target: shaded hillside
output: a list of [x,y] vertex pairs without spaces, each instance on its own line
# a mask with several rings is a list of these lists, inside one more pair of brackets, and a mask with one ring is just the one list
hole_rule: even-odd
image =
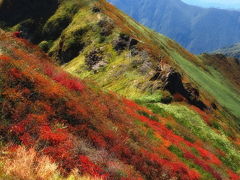
[[14,25],[19,23],[20,22],[24,25],[24,29],[25,33],[33,35],[28,37],[28,38],[34,41],[38,41],[39,37],[40,39],[41,34],[38,33],[39,28],[41,28],[48,18],[52,16],[58,7],[59,3],[58,4],[58,0],[32,0],[30,4],[28,0],[3,0],[1,4],[0,5],[1,10],[0,17],[0,28],[6,28],[10,26],[14,26]]
[[229,57],[234,57],[240,59],[240,43],[236,43],[238,44],[235,44],[231,46],[220,49],[217,50],[212,53],[214,54],[222,54]]
[[204,54],[199,57],[202,58],[205,64],[206,64],[217,69],[223,76],[228,78],[237,88],[236,89],[240,90],[240,79],[239,75],[240,69],[240,64],[239,59],[234,58],[230,57],[220,54],[214,54],[212,55],[208,54]]
[[141,23],[171,38],[175,40],[190,51],[197,54],[205,52],[210,52],[223,47],[228,46],[240,41],[240,37],[239,33],[240,27],[239,19],[240,15],[240,12],[236,11],[225,10],[210,8],[210,9],[193,6],[184,3],[180,0],[109,0],[109,1]]

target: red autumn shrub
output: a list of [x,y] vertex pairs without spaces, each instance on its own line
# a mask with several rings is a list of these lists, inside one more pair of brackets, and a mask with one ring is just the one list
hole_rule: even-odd
[[24,88],[22,91],[22,94],[25,95],[29,95],[31,92],[28,88]]
[[186,101],[186,98],[181,95],[182,94],[177,93],[173,95],[175,101],[180,101],[178,102],[185,101]]
[[52,65],[48,63],[45,63],[43,69],[44,67],[44,73],[50,77],[57,82],[69,89],[77,91],[81,91],[85,88],[83,84],[77,79],[71,77],[66,73],[61,71],[60,73],[57,68],[56,68]]
[[178,179],[191,180],[196,180],[200,179],[200,175],[195,171],[194,170],[190,170],[186,165],[181,162],[172,162],[168,160],[159,158],[157,154],[151,153],[144,151],[142,151],[144,156],[145,157],[146,157],[151,161],[158,164],[161,168],[162,166],[162,173],[168,172],[169,178],[170,178],[174,177]]
[[135,163],[131,161],[133,156],[132,152],[128,147],[124,146],[120,143],[118,144],[117,144],[111,148],[111,152],[115,153],[116,156],[123,161],[127,163],[132,163],[130,164],[134,163],[133,164]]
[[23,133],[25,131],[25,127],[24,124],[20,123],[19,123],[15,125],[10,128],[10,131],[18,135]]
[[103,170],[92,162],[90,161],[88,157],[81,155],[79,157],[80,164],[80,168],[82,172],[90,175],[94,177],[100,177],[105,178],[109,175],[107,174],[105,174]]
[[212,163],[217,165],[221,165],[222,163],[214,154],[200,147],[196,147],[196,148],[201,156],[205,159]]
[[0,55],[0,60],[7,61],[11,60],[12,58],[8,56],[2,55]]
[[184,155],[185,158],[193,160],[194,163],[200,166],[205,170],[209,172],[209,173],[213,175],[213,177],[217,179],[218,180],[222,180],[221,176],[215,171],[214,170],[214,169],[202,160],[198,159],[196,156],[189,152],[185,152]]
[[66,139],[67,141],[68,136],[66,132],[63,131],[65,130],[59,129],[54,130],[54,133],[49,126],[43,126],[39,128],[40,130],[40,138],[43,140],[49,141],[55,143],[60,143],[65,141]]
[[18,32],[13,32],[13,37],[20,38],[21,36],[21,32],[16,31]]
[[54,76],[53,79],[69,89],[71,89],[77,91],[82,91],[84,89],[84,85],[77,80],[69,78],[67,74],[62,72],[63,73],[60,73]]
[[19,138],[25,146],[28,146],[26,147],[34,145],[34,141],[30,135],[29,133],[24,133],[23,135],[19,137]]
[[9,70],[9,74],[14,77],[18,79],[22,77],[22,74],[17,68],[13,68]]
[[96,145],[98,147],[102,147],[100,148],[106,147],[106,143],[104,139],[101,134],[99,134],[92,130],[88,130],[88,135],[90,139],[91,139],[95,146]]
[[53,158],[56,162],[60,162],[63,166],[68,167],[66,166],[70,167],[71,165],[71,169],[73,169],[75,168],[77,164],[76,163],[72,158],[73,158],[73,154],[70,153],[71,147],[69,150],[69,147],[61,146],[49,146],[43,149],[44,154],[45,154]]
[[239,180],[240,178],[240,176],[236,174],[230,170],[228,172],[230,179],[231,180]]
[[54,66],[48,63],[47,63],[43,65],[44,72],[47,76],[52,77],[53,77],[54,74],[56,70],[55,70]]

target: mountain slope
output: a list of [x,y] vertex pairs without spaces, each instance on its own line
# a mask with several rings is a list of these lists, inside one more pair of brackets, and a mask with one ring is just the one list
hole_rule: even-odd
[[[164,89],[169,90],[173,94],[181,93],[191,103],[197,105],[201,108],[206,107],[201,103],[204,92],[199,96],[194,95],[195,89],[209,91],[214,98],[238,117],[239,117],[238,107],[240,102],[234,87],[229,82],[224,83],[220,74],[216,72],[214,77],[209,72],[208,67],[200,68],[196,66],[204,66],[200,59],[190,54],[174,42],[167,38],[139,25],[128,17],[107,4],[101,3],[105,5],[101,9],[104,13],[92,13],[92,10],[88,8],[75,15],[70,25],[64,30],[62,34],[53,44],[49,51],[50,55],[64,62],[68,62],[71,58],[75,59],[64,65],[65,69],[83,78],[90,78],[95,80],[107,90],[112,90],[126,96],[133,98],[137,98],[145,94],[159,94],[158,89]],[[170,67],[176,68],[183,75],[182,79],[186,81],[182,86],[180,81],[178,86],[173,85],[177,83],[178,79],[173,79],[177,82],[170,82],[165,78],[169,72],[175,73],[179,76],[177,72]],[[200,84],[200,89],[192,83],[189,84],[192,80]],[[111,31],[106,35],[102,34],[102,31]],[[218,92],[212,90],[217,88],[223,90]],[[104,23],[108,24],[102,27],[98,24]],[[137,44],[131,46],[127,44],[134,42]],[[77,56],[68,58],[68,54]],[[88,19],[82,18],[88,14]],[[192,72],[192,68],[198,69]],[[155,76],[159,74],[163,74],[158,77]],[[198,77],[206,77],[203,79]],[[88,23],[91,19],[91,24]],[[212,80],[212,83],[207,82]]]
[[[206,122],[211,123],[213,117],[194,107],[189,108],[183,105],[177,104],[170,106],[158,103],[153,106],[156,113],[160,111],[162,115],[153,114],[151,111],[128,100],[120,98],[112,94],[103,93],[97,89],[88,88],[85,82],[80,81],[64,72],[35,47],[21,39],[13,39],[10,34],[1,32],[1,41],[0,45],[1,51],[0,63],[1,81],[1,130],[2,144],[11,144],[10,149],[14,148],[12,144],[35,148],[38,154],[51,157],[58,165],[61,172],[66,174],[75,167],[82,173],[103,178],[137,177],[147,179],[155,179],[161,177],[165,179],[173,178],[186,179],[197,179],[201,177],[205,179],[221,179],[226,177],[239,178],[227,166],[234,169],[239,167],[237,144],[227,139],[225,135],[218,135]],[[223,121],[221,125],[215,122],[216,128],[221,132],[228,131],[228,133],[236,131],[228,127]],[[10,175],[16,178],[21,177],[10,170]],[[197,133],[202,134],[200,140]]]
[[[98,85],[102,86],[104,89],[116,92],[133,99],[138,99],[144,96],[151,98],[157,97],[158,101],[163,101],[172,96],[179,94],[185,98],[188,102],[202,109],[212,109],[212,105],[217,104],[238,118],[240,117],[238,108],[240,102],[237,88],[216,70],[206,64],[204,60],[189,53],[173,41],[146,28],[138,24],[130,18],[109,4],[104,1],[99,1],[96,5],[95,1],[62,1],[54,15],[49,18],[38,30],[37,34],[42,34],[41,43],[39,45],[53,57],[59,60],[64,66],[66,70],[82,78],[89,78],[96,81]],[[34,36],[25,30],[26,24],[21,22],[12,28],[22,30],[26,38]],[[69,18],[69,24],[61,26],[61,18]],[[74,7],[82,11],[72,11],[70,18],[68,12]],[[56,29],[62,35],[56,36],[51,36],[51,34],[56,34]],[[172,94],[164,93],[161,90],[167,90]],[[218,89],[221,91],[214,91]]]
[[192,52],[197,54],[205,52],[210,52],[223,47],[232,45],[240,40],[239,30],[240,28],[239,18],[240,16],[240,12],[236,11],[225,10],[210,8],[210,9],[193,6],[186,4],[179,0],[109,0],[109,1],[141,23],[173,39]]
[[[37,152],[53,158],[60,168],[61,172],[67,174],[76,167],[81,174],[89,174],[93,176],[115,178],[139,177],[145,179],[168,178],[189,179],[238,179],[240,157],[239,156],[239,108],[238,86],[234,84],[230,75],[225,77],[219,72],[224,71],[206,63],[213,57],[205,56],[198,57],[189,53],[173,41],[137,23],[114,7],[104,1],[95,1],[91,0],[79,1],[69,0],[60,2],[55,12],[44,22],[39,23],[38,19],[33,20],[40,26],[33,33],[25,30],[26,24],[21,22],[6,29],[23,30],[23,36],[35,42],[39,42],[39,46],[63,66],[53,65],[54,60],[50,59],[24,39],[11,37],[11,34],[2,33],[0,44],[1,53],[8,56],[1,56],[1,102],[3,131],[4,143],[11,143],[34,147]],[[108,91],[114,91],[125,97],[134,99],[137,103],[115,95]],[[65,24],[61,24],[62,18],[70,20]],[[82,77],[86,82],[80,81],[74,76]],[[73,76],[66,73],[62,69],[68,70]],[[75,143],[69,145],[69,139]],[[100,91],[99,86],[107,93]]]
[[[0,45],[2,54],[0,58],[1,76],[1,133],[2,143],[26,146],[27,148],[34,147],[38,154],[50,156],[59,166],[60,173],[67,174],[76,167],[80,173],[87,174],[105,179],[110,178],[131,177],[151,179],[163,176],[166,178],[179,176],[180,179],[197,179],[199,175],[195,170],[190,169],[185,165],[160,142],[166,138],[175,143],[171,136],[175,137],[174,133],[167,129],[164,125],[157,122],[159,117],[154,115],[149,111],[128,100],[120,98],[114,95],[103,93],[96,89],[89,89],[86,84],[72,77],[50,62],[48,58],[37,49],[30,44],[18,39],[13,39],[7,34],[1,33],[1,43]],[[158,124],[158,131],[150,127],[151,123],[154,128],[154,122]],[[155,121],[147,118],[148,114],[155,117]],[[162,154],[158,148],[165,151],[166,155]],[[169,157],[175,157],[173,162]],[[166,137],[165,132],[171,133]]]
[[[70,170],[76,168],[82,173],[103,178],[137,177],[147,179],[155,179],[161,177],[165,179],[173,178],[186,179],[212,178],[220,179],[227,176],[238,178],[227,166],[231,166],[234,170],[239,162],[236,158],[240,158],[234,145],[223,135],[218,135],[206,124],[196,112],[202,111],[196,109],[191,110],[181,105],[175,105],[170,108],[166,105],[159,104],[154,109],[165,113],[161,116],[153,113],[147,109],[138,105],[131,101],[109,94],[103,93],[97,89],[88,88],[85,83],[76,79],[65,73],[35,47],[20,39],[14,39],[9,35],[1,32],[1,41],[0,45],[2,54],[0,58],[1,86],[1,132],[2,144],[11,144],[8,151],[13,148],[13,144],[28,147],[34,147],[39,154],[51,157],[58,166],[62,173],[68,174]],[[196,125],[204,131],[203,137],[214,138],[204,142],[186,129],[179,133],[178,129],[184,128],[181,123],[191,127],[194,132]],[[16,178],[20,178],[19,174],[10,171],[10,175]],[[195,117],[195,123],[191,124],[187,119],[191,117]],[[179,114],[183,110],[186,114],[175,116],[175,108]],[[224,157],[216,147],[220,148],[225,153]],[[206,119],[212,119],[202,112]],[[232,160],[228,162],[229,154],[230,152]],[[214,139],[215,143],[212,145],[208,144]],[[218,143],[226,143],[221,148]],[[166,117],[165,111],[169,113]],[[184,135],[185,139],[180,136]]]
[[220,49],[217,50],[212,53],[216,54],[222,54],[230,57],[234,57],[240,59],[240,43],[237,43],[231,46]]

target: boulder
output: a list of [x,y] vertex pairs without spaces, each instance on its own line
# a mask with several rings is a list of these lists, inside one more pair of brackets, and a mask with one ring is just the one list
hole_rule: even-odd
[[130,37],[129,35],[121,33],[118,38],[118,39],[113,42],[113,46],[116,51],[120,51],[128,49],[130,50],[134,48],[138,44],[138,40],[135,39]]
[[88,66],[89,70],[93,70],[94,72],[98,72],[99,69],[106,66],[107,64],[106,60],[105,62],[103,56],[103,51],[98,48],[99,49],[96,49],[92,51],[86,56],[85,61],[86,65]]
[[104,37],[111,35],[112,33],[112,31],[114,27],[113,22],[109,20],[105,19],[102,19],[104,20],[100,20],[98,23],[98,26],[101,27],[101,30],[100,35],[102,36],[106,36]]
[[183,83],[181,74],[168,65],[161,65],[153,76],[150,80],[151,81],[161,81],[161,87],[158,87],[170,92],[172,95],[177,94],[179,94],[188,100],[190,104],[194,105],[198,107],[203,110],[207,109],[207,107],[199,98],[199,93],[198,89],[194,88],[191,83]]
[[95,13],[101,12],[101,9],[99,7],[95,6],[92,8],[92,12]]

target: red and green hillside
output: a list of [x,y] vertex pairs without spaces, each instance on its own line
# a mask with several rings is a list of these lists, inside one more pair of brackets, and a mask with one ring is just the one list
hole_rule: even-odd
[[[232,59],[208,55],[196,56],[189,53],[173,41],[142,26],[105,1],[85,0],[79,1],[71,0],[51,1],[51,10],[41,19],[37,7],[40,3],[44,10],[46,1],[33,1],[29,8],[33,10],[27,14],[21,2],[28,4],[30,0],[4,0],[0,12],[0,18],[3,22],[5,31],[0,30],[0,158],[0,178],[9,180],[16,179],[33,180],[44,179],[145,179],[149,180],[162,179],[175,179],[190,180],[197,179],[238,180],[240,173],[240,117],[239,80],[237,76],[238,66]],[[14,36],[13,30],[23,30],[21,39]],[[3,19],[16,9],[19,13],[14,17]],[[227,67],[221,64],[227,60]],[[229,74],[228,68],[234,73]]]
[[[0,39],[1,54],[0,58],[1,88],[1,130],[2,148],[8,152],[3,158],[11,158],[16,150],[21,147],[34,148],[39,156],[47,156],[58,165],[58,170],[65,176],[77,167],[80,174],[84,174],[105,179],[111,178],[168,179],[173,178],[184,179],[217,178],[215,179],[239,178],[231,164],[238,164],[238,154],[231,154],[231,160],[227,150],[231,149],[231,153],[237,153],[238,141],[234,144],[226,138],[222,148],[217,148],[206,139],[204,141],[198,138],[187,129],[182,127],[177,123],[178,119],[170,114],[158,115],[147,109],[138,105],[132,101],[121,98],[113,94],[103,93],[98,88],[90,89],[86,83],[75,78],[65,72],[37,48],[24,40],[13,38],[10,34],[2,32]],[[211,120],[211,116],[207,115],[198,108],[193,107],[190,113],[200,119],[200,114],[206,121]],[[178,128],[189,134],[184,138],[177,134]],[[215,138],[222,137],[210,128],[204,131],[210,131]],[[8,175],[18,178],[18,174],[13,170]],[[4,178],[6,174],[1,174]],[[201,122],[206,126],[205,122]]]

